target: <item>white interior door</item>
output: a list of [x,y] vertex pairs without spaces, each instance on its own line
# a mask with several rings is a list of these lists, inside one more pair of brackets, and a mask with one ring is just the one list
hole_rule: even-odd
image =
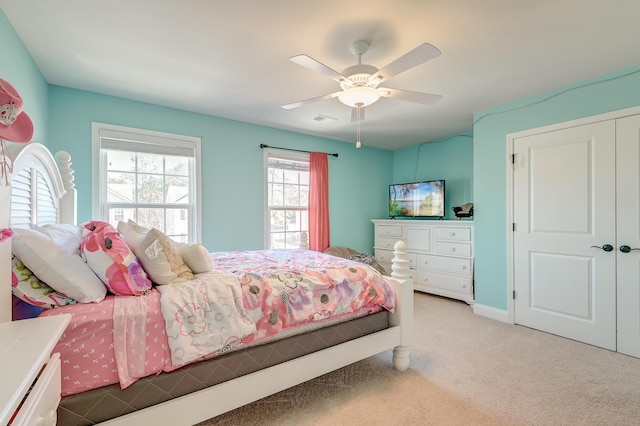
[[514,139],[515,162],[513,174],[514,236],[515,321],[519,324],[609,349],[616,350],[616,249],[607,252],[601,248],[606,244],[615,245],[615,203],[616,199],[615,148],[615,121],[602,122]]
[[[617,139],[617,188],[616,192],[617,204],[617,261],[618,265],[617,286],[617,321],[618,325],[617,346],[617,351],[640,358],[640,115],[620,119],[616,121]],[[627,251],[623,246],[627,246],[632,251]]]

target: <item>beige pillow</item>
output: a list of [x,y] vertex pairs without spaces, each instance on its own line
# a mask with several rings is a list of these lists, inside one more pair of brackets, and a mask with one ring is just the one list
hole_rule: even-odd
[[136,224],[131,220],[126,223],[120,221],[117,228],[119,233],[123,236],[124,240],[139,260],[148,275],[155,284],[162,285],[186,281],[194,278],[193,273],[185,263],[175,242],[174,242],[163,233],[157,229],[153,228],[149,230]]
[[209,252],[201,243],[194,243],[190,244],[178,243],[179,250],[185,263],[186,263],[193,273],[202,273],[211,271],[213,268],[213,261]]

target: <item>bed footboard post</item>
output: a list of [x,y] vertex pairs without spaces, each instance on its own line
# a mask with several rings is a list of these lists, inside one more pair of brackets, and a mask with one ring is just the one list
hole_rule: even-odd
[[399,371],[407,371],[409,364],[409,347],[412,341],[413,329],[413,284],[409,270],[409,260],[406,250],[406,244],[402,241],[398,241],[394,246],[394,257],[392,260],[392,271],[391,276],[400,284],[396,286],[397,304],[396,310],[391,320],[394,325],[399,325],[401,330],[400,345],[394,348],[393,353],[393,359],[394,367]]

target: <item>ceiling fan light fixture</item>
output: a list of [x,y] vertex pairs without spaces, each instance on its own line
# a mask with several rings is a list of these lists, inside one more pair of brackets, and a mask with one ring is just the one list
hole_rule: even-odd
[[338,93],[338,99],[344,104],[351,107],[355,107],[359,106],[363,107],[371,105],[380,99],[381,95],[375,88],[369,87],[354,87]]

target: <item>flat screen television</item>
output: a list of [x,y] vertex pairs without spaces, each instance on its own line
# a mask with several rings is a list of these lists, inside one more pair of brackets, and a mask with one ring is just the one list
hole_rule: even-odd
[[445,180],[431,180],[425,181],[409,183],[393,184],[389,185],[389,216],[393,218],[400,217],[434,217],[443,218],[445,215]]

